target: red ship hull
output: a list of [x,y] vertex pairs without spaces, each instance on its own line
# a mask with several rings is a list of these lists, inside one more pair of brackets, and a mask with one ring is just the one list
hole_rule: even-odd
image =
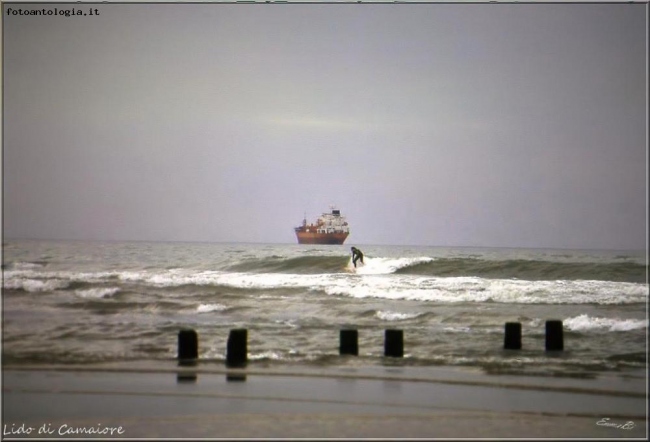
[[339,233],[323,233],[300,231],[296,231],[296,234],[299,244],[318,244],[335,245],[339,245],[343,244],[349,234],[350,233],[345,232]]

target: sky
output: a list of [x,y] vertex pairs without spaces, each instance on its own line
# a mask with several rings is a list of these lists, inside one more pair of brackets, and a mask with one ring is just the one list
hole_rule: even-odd
[[296,243],[293,227],[336,206],[349,221],[351,232],[346,244],[363,244],[590,249],[646,249],[647,189],[647,4],[94,4],[99,16],[9,15],[7,9],[90,9],[89,5],[4,4],[3,9],[3,103],[2,186],[3,238]]

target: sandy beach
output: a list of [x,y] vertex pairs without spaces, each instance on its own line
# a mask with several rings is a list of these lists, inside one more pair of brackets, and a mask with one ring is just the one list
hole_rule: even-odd
[[153,366],[149,362],[140,364],[109,364],[90,367],[58,366],[9,367],[4,370],[3,393],[4,411],[3,430],[5,439],[20,438],[122,437],[129,438],[490,438],[645,438],[647,433],[644,373],[619,376],[604,375],[593,379],[544,378],[482,374],[478,371],[440,368],[386,367],[308,369],[277,369],[253,368],[229,370],[222,366],[204,364],[193,367],[180,367],[172,362]]

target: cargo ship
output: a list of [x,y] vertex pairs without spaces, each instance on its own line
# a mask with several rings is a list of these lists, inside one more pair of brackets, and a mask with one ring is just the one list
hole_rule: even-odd
[[345,217],[341,216],[340,211],[331,205],[329,213],[324,213],[320,216],[315,224],[307,224],[306,215],[301,226],[294,228],[297,238],[299,244],[319,244],[338,245],[343,244],[349,233],[349,227]]

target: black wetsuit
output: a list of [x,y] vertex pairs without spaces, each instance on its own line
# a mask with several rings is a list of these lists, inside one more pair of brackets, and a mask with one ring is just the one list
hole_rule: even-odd
[[356,266],[357,261],[359,261],[363,264],[364,263],[363,258],[363,253],[358,249],[354,247],[351,248],[352,252],[352,259],[355,269],[357,265]]

